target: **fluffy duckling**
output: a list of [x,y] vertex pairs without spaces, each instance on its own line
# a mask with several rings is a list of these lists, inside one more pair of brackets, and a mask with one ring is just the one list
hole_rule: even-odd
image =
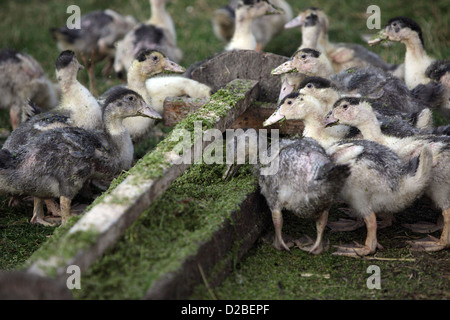
[[316,46],[317,50],[325,53],[332,63],[334,71],[337,72],[353,67],[372,66],[380,68],[387,71],[395,69],[397,67],[388,64],[377,55],[359,44],[347,43],[333,43],[329,41],[328,37],[329,21],[327,16],[324,11],[316,7],[310,7],[299,13],[299,15],[285,25],[285,28],[302,27],[302,44],[306,42]]
[[[316,220],[317,237],[313,245],[300,240],[294,240],[299,248],[314,254],[319,254],[323,251],[322,238],[328,217],[328,212],[349,173],[349,167],[345,165],[335,165],[330,159],[323,148],[313,139],[308,138],[300,139],[281,139],[278,144],[273,144],[270,148],[271,162],[269,171],[267,166],[262,165],[260,158],[258,162],[258,148],[246,138],[251,136],[247,131],[237,135],[236,144],[234,139],[227,144],[227,148],[234,147],[235,161],[238,157],[238,146],[245,146],[246,161],[255,164],[253,172],[258,179],[261,192],[264,196],[272,213],[272,217],[275,230],[273,245],[277,250],[290,249],[283,239],[282,232],[283,220],[282,209],[288,210],[300,218],[312,218]],[[225,174],[229,176],[230,169]]]
[[6,149],[0,150],[0,192],[5,194],[22,195],[30,195],[35,197],[32,222],[38,222],[45,223],[42,203],[41,199],[59,197],[60,201],[63,224],[70,215],[71,201],[81,188],[86,180],[90,178],[110,178],[131,167],[133,156],[133,145],[128,133],[122,124],[122,120],[126,117],[144,115],[155,118],[162,117],[148,106],[138,94],[128,89],[119,88],[107,99],[105,111],[103,115],[104,131],[95,131],[74,127],[59,128],[43,132],[33,139],[13,152]]
[[334,73],[331,65],[325,54],[313,49],[307,48],[303,48],[294,53],[291,59],[290,59],[276,68],[270,73],[273,75],[281,75],[282,82],[280,91],[279,100],[280,101],[289,94],[297,90],[301,82],[308,76],[316,76],[325,78],[329,78]]
[[258,42],[252,30],[252,21],[256,18],[271,14],[281,14],[281,12],[274,7],[268,0],[244,0],[238,2],[235,11],[235,27],[233,36],[225,48],[226,51],[237,50],[254,50],[258,49]]
[[406,50],[404,64],[404,80],[409,89],[412,89],[420,84],[426,84],[431,80],[424,75],[427,68],[434,60],[426,53],[424,41],[421,28],[416,22],[409,18],[405,17],[394,17],[388,21],[384,29],[378,35],[378,37],[368,42],[371,46],[385,40],[400,42],[406,46]]
[[340,196],[350,207],[357,216],[365,221],[367,232],[365,245],[353,245],[341,246],[332,254],[354,256],[362,256],[373,254],[379,246],[377,239],[377,216],[387,217],[410,206],[414,200],[421,196],[430,178],[432,159],[431,151],[425,146],[419,157],[407,163],[403,162],[391,149],[372,141],[364,140],[349,140],[337,141],[328,135],[323,129],[323,112],[319,102],[315,98],[294,93],[284,99],[278,109],[263,125],[269,125],[283,119],[298,119],[303,120],[305,125],[303,135],[315,139],[326,149],[327,153],[336,164],[346,164],[350,166],[350,173],[341,190]]
[[59,28],[54,28],[50,29],[53,39],[57,42],[57,46],[60,51],[70,50],[75,52],[80,57],[87,62],[96,62],[108,57],[111,64],[114,59],[115,47],[115,42],[124,37],[126,33],[132,29],[137,24],[137,20],[131,16],[124,16],[113,10],[108,9],[90,12],[80,17],[81,29],[70,29],[66,26]]
[[[284,0],[270,0],[270,3],[275,7],[280,9],[284,12],[276,15],[263,15],[265,16],[255,18],[252,22],[251,30],[256,39],[257,45],[256,50],[262,50],[271,40],[275,36],[279,34],[283,31],[283,27],[286,22],[292,19],[293,15],[291,6]],[[235,28],[235,10],[238,4],[238,0],[230,0],[229,4],[216,10],[212,19],[213,31],[217,38],[227,43],[230,41],[233,36]]]
[[440,239],[430,238],[430,239],[413,242],[413,247],[418,250],[435,251],[450,247],[450,165],[450,137],[444,136],[416,136],[404,138],[399,138],[383,134],[374,112],[370,104],[362,99],[356,100],[342,98],[336,102],[335,106],[327,120],[328,125],[338,123],[357,127],[361,132],[365,139],[371,140],[387,146],[396,152],[403,160],[408,161],[412,159],[418,155],[424,147],[428,145],[432,153],[433,159],[431,178],[425,192],[432,200],[435,205],[442,210],[442,215],[444,219],[444,229]]
[[166,54],[172,61],[179,62],[182,58],[182,51],[177,47],[175,30],[173,26],[173,22],[170,16],[165,9],[166,0],[150,0],[152,14],[149,20],[136,26],[126,34],[124,38],[117,43],[117,48],[114,63],[114,69],[117,75],[121,77],[124,70],[128,70],[137,54],[143,49],[157,50]]
[[36,60],[30,55],[9,49],[2,49],[0,52],[0,83],[0,109],[9,109],[10,113],[10,122],[13,130],[17,128],[20,123],[24,121],[22,115],[26,114],[29,106],[28,101],[31,100],[39,107],[44,110],[48,110],[54,107],[58,104],[59,90],[58,86],[52,83],[45,74],[42,68]]
[[444,92],[442,95],[442,99],[440,102],[441,107],[440,111],[450,120],[450,60],[439,60],[441,61],[436,61],[429,65],[425,72],[425,75],[432,80],[437,83],[439,83],[443,86]]

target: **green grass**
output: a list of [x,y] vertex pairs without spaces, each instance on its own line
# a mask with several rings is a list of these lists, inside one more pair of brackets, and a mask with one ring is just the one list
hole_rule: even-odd
[[[216,295],[223,299],[317,299],[392,299],[397,298],[408,299],[421,298],[432,299],[449,298],[449,274],[448,251],[430,254],[411,253],[404,241],[412,234],[398,224],[390,228],[380,231],[380,241],[386,248],[376,256],[399,258],[414,258],[416,262],[390,261],[371,261],[333,256],[329,253],[314,257],[298,250],[289,253],[276,251],[261,241],[236,268],[235,273],[220,287],[215,289]],[[365,10],[369,5],[376,4],[381,7],[381,26],[391,17],[402,15],[414,18],[422,27],[428,54],[438,59],[448,58],[450,54],[449,18],[448,1],[444,0],[430,2],[422,1],[334,1],[316,0],[296,1],[290,0],[295,13],[308,6],[322,7],[330,16],[330,40],[334,42],[354,42],[363,44],[360,34],[375,34],[378,30],[367,30]],[[49,28],[64,25],[68,15],[65,9],[75,1],[6,0],[1,3],[0,18],[0,46],[24,51],[32,55],[39,61],[50,78],[54,80],[54,62],[59,53],[48,32]],[[226,4],[229,0],[173,0],[168,9],[174,19],[178,37],[178,44],[185,54],[180,64],[186,67],[223,50],[225,44],[216,39],[212,31],[210,19],[215,8]],[[55,229],[29,224],[32,209],[30,205],[24,205],[17,208],[8,208],[9,197],[0,197],[0,269],[7,270],[18,268],[52,233]],[[148,0],[76,0],[83,14],[93,10],[111,8],[125,14],[132,14],[142,21],[149,16]],[[291,28],[275,39],[266,47],[265,51],[290,56],[301,42],[301,32]],[[389,47],[376,46],[370,49],[391,63],[401,63],[404,56],[404,45],[394,44]],[[369,264],[377,264],[381,267],[382,291],[372,291],[365,288],[366,269]],[[293,236],[303,233],[315,234],[313,223],[304,223],[286,214],[285,231]],[[105,62],[100,62],[95,67],[96,90],[100,93],[120,82],[114,75],[106,78],[100,74]],[[343,234],[325,233],[332,244],[345,243],[355,240],[362,241],[365,235],[364,230]],[[140,158],[158,143],[156,139],[144,142],[136,149],[136,157]],[[8,112],[0,109],[0,128],[10,128]],[[203,299],[211,298],[204,287],[200,286],[192,297]],[[300,273],[330,274],[330,280],[315,277],[305,278]],[[79,76],[81,82],[88,86],[88,77],[85,69]],[[402,219],[416,221],[417,213],[410,215],[408,210]],[[431,212],[437,218],[438,212],[425,205],[423,213]],[[449,123],[436,115],[437,124]],[[106,275],[98,273],[98,281],[104,281]],[[134,228],[126,233],[131,237]],[[179,202],[183,195],[177,195]]]

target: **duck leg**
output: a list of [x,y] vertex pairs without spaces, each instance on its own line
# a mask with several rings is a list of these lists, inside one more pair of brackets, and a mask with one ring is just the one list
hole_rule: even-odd
[[408,242],[412,245],[412,250],[419,251],[426,251],[430,252],[439,251],[450,247],[450,207],[442,211],[443,219],[443,228],[442,233],[440,239],[438,239],[429,235],[427,238],[415,241]]
[[70,216],[71,203],[71,199],[64,196],[61,196],[60,199],[60,203],[62,219],[61,224],[62,225],[67,221]]
[[323,250],[323,234],[326,224],[327,226],[328,214],[328,210],[324,210],[320,215],[316,221],[316,225],[317,235],[315,243],[311,245],[306,245],[298,244],[299,248],[313,254],[320,254]]
[[44,201],[46,205],[47,209],[48,212],[57,217],[61,217],[61,212],[59,206],[54,199],[45,199]]
[[282,250],[284,249],[288,251],[291,251],[285,243],[282,237],[282,231],[283,221],[282,212],[279,210],[272,210],[272,220],[274,225],[275,231],[275,237],[273,243],[273,247],[274,247],[278,250]]
[[43,203],[42,199],[36,197],[35,196],[34,201],[33,215],[30,221],[30,223],[35,224],[40,224],[46,226],[55,226],[55,223],[52,223],[45,220],[43,205]]
[[367,234],[365,244],[364,246],[356,243],[356,245],[351,245],[335,246],[339,249],[333,253],[334,255],[353,256],[364,256],[369,255],[375,253],[377,247],[380,247],[377,241],[376,232],[377,234],[377,223],[375,213],[372,212],[368,217],[364,218],[367,230]]

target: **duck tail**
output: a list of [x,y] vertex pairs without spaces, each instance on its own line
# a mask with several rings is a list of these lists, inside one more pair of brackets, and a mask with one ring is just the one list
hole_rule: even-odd
[[412,178],[413,181],[409,181],[411,184],[411,186],[415,186],[423,189],[427,185],[431,175],[433,160],[433,155],[431,149],[426,145],[422,150],[419,156],[409,161],[408,165],[410,173],[416,172]]
[[432,81],[426,84],[420,84],[411,90],[412,95],[421,102],[424,107],[428,107],[434,109],[438,108],[442,104],[443,96],[445,92],[444,86],[440,83]]
[[321,167],[316,177],[316,180],[320,180],[325,179],[329,181],[344,181],[350,174],[350,166],[347,164],[339,164],[337,165],[332,162],[329,162]]

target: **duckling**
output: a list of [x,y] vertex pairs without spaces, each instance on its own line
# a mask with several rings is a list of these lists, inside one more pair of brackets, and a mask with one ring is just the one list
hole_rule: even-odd
[[[277,165],[271,167],[276,168],[275,172],[267,172],[261,164],[261,160],[257,161],[258,149],[246,139],[247,133],[242,132],[237,138],[237,142],[234,146],[235,150],[234,155],[238,154],[237,146],[245,144],[246,157],[250,162],[255,164],[253,172],[258,179],[261,192],[264,196],[272,213],[272,218],[275,230],[273,245],[277,250],[290,249],[283,239],[282,232],[283,219],[282,210],[286,209],[300,218],[312,218],[316,220],[317,237],[313,245],[306,244],[299,240],[295,241],[301,249],[317,255],[323,251],[322,239],[328,216],[328,212],[349,173],[349,165],[335,165],[330,159],[323,148],[313,139],[308,138],[298,139],[281,139],[278,144],[272,144],[270,151],[272,161]],[[255,159],[254,163],[249,159]],[[227,143],[227,151],[229,146]]]
[[38,106],[44,110],[48,110],[54,107],[58,104],[59,93],[59,87],[50,81],[37,61],[30,55],[10,49],[2,49],[0,52],[0,72],[2,76],[0,78],[0,109],[10,109],[10,122],[13,129],[16,129],[23,120],[22,114],[27,112],[28,106],[28,101],[31,100]]
[[123,70],[128,70],[137,54],[143,49],[157,50],[162,52],[175,62],[179,62],[182,58],[183,54],[181,50],[177,47],[175,30],[172,19],[165,9],[166,0],[150,0],[150,4],[152,12],[150,19],[143,23],[137,25],[125,35],[123,39],[117,42],[117,48],[114,63],[114,69],[117,75],[121,78],[123,74]]
[[235,11],[235,29],[232,38],[225,48],[226,51],[237,50],[255,50],[259,49],[257,40],[252,30],[252,22],[255,18],[270,14],[281,14],[281,11],[277,10],[268,0],[243,0],[238,2]]
[[103,116],[104,130],[95,131],[74,127],[57,128],[43,132],[13,152],[4,148],[0,150],[0,193],[19,195],[30,195],[35,197],[32,222],[45,222],[42,203],[43,198],[60,197],[62,221],[63,225],[70,215],[71,201],[81,188],[86,180],[90,178],[110,178],[131,167],[133,156],[133,145],[129,135],[122,124],[123,118],[140,115],[144,115],[155,118],[162,117],[148,106],[138,94],[128,89],[118,88],[106,101],[106,107]]
[[307,48],[303,48],[294,53],[291,59],[280,65],[271,72],[272,75],[282,75],[281,78],[282,82],[280,91],[279,100],[280,101],[290,93],[298,90],[299,84],[308,76],[316,76],[328,78],[334,73],[331,65],[325,54],[313,49]]
[[[189,96],[193,98],[202,98],[209,97],[211,93],[211,88],[194,80],[183,77],[168,76],[162,77],[154,77],[155,75],[164,71],[180,73],[184,73],[185,69],[172,61],[163,54],[155,50],[144,49],[140,51],[133,63],[128,72],[128,82],[127,87],[141,94],[146,102],[162,115],[163,111],[163,106],[165,98],[169,96]],[[146,135],[155,123],[155,120],[144,117],[136,117],[124,120],[124,124],[131,136],[134,142],[138,141]],[[99,100],[108,95],[109,89]]]
[[379,33],[378,37],[370,41],[369,44],[372,45],[379,43],[384,40],[399,42],[403,43],[406,47],[405,59],[404,63],[405,67],[405,82],[408,88],[412,89],[420,84],[426,84],[431,80],[424,75],[427,67],[435,60],[426,53],[422,31],[419,25],[411,19],[406,17],[394,17],[388,21],[384,29]]
[[[284,0],[270,0],[270,2],[273,6],[282,10],[282,13],[274,15],[266,15],[253,19],[251,25],[251,29],[257,43],[256,50],[261,51],[271,40],[275,36],[279,34],[283,31],[283,27],[286,22],[292,19],[293,15],[291,6]],[[230,0],[229,4],[216,10],[212,19],[213,30],[216,37],[224,42],[228,43],[233,36],[235,28],[235,10],[238,4],[238,0]]]
[[374,66],[387,71],[394,70],[398,67],[388,64],[376,54],[359,44],[347,43],[331,43],[328,37],[329,21],[327,16],[324,11],[316,7],[311,7],[304,10],[295,18],[286,24],[284,28],[302,27],[302,43],[308,42],[316,46],[315,48],[326,54],[332,64],[334,72],[338,72],[347,69],[351,67]]
[[338,123],[355,126],[360,130],[365,139],[371,140],[387,146],[396,152],[402,160],[408,161],[416,157],[424,147],[428,145],[433,156],[432,161],[431,178],[425,191],[436,206],[442,210],[442,215],[444,219],[444,229],[440,239],[431,239],[413,242],[413,248],[418,250],[435,251],[450,247],[450,165],[450,137],[429,135],[425,136],[416,136],[404,138],[399,138],[383,134],[374,112],[370,104],[362,99],[356,100],[343,98],[337,101],[327,121],[327,125]]
[[350,173],[341,190],[340,196],[350,207],[356,215],[364,220],[367,230],[366,240],[364,246],[338,246],[338,250],[332,254],[351,256],[362,256],[374,253],[379,246],[376,235],[377,229],[376,218],[389,216],[410,206],[414,200],[421,196],[430,179],[432,160],[431,152],[428,147],[424,147],[418,158],[405,163],[389,148],[372,141],[364,140],[344,140],[340,141],[329,136],[323,129],[323,110],[316,98],[293,93],[284,99],[278,109],[263,125],[269,125],[283,119],[299,119],[304,121],[304,129],[303,136],[315,139],[324,147],[327,153],[336,164],[346,164],[350,166]]
[[66,26],[59,28],[51,28],[50,31],[54,40],[56,41],[58,49],[61,51],[69,50],[73,51],[87,63],[88,61],[95,62],[102,60],[107,57],[113,61],[115,49],[114,44],[120,39],[137,24],[137,20],[132,16],[124,16],[115,11],[110,9],[99,10],[88,13],[80,17],[80,29],[71,29]]

